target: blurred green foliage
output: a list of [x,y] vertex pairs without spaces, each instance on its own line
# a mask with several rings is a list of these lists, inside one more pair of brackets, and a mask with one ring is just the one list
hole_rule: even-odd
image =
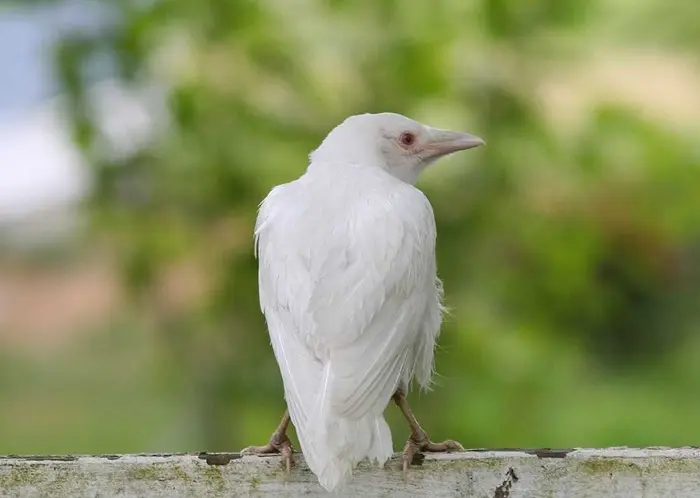
[[[257,301],[256,264],[252,254],[252,231],[257,205],[273,185],[292,180],[304,171],[308,155],[329,129],[349,114],[371,111],[398,111],[435,125],[466,129],[486,138],[488,147],[438,164],[420,184],[434,204],[439,231],[438,256],[451,315],[447,319],[437,355],[439,378],[434,392],[414,397],[415,411],[434,438],[458,438],[467,446],[563,446],[699,444],[700,365],[700,151],[694,136],[615,102],[600,102],[577,125],[564,126],[545,112],[539,85],[548,74],[574,71],[598,48],[629,45],[630,21],[650,24],[664,3],[648,1],[640,12],[628,2],[617,2],[614,10],[600,2],[572,0],[399,2],[395,0],[321,1],[183,0],[103,1],[112,21],[102,31],[69,33],[56,49],[56,68],[69,102],[66,112],[76,141],[95,170],[95,190],[86,207],[96,238],[116,256],[133,300],[121,323],[93,340],[105,363],[89,366],[91,353],[67,352],[66,381],[80,387],[82,377],[120,377],[101,384],[99,395],[82,397],[83,426],[68,416],[63,435],[31,443],[29,435],[11,437],[8,450],[87,451],[225,450],[266,441],[284,407],[280,380]],[[152,140],[126,155],[116,155],[96,122],[88,90],[96,60],[102,72],[135,89],[154,82],[163,87],[167,119]],[[163,272],[182,261],[194,261],[208,282],[204,296],[176,309],[161,309],[156,299]],[[684,15],[673,32],[658,27],[643,41],[692,50],[700,45],[691,15]],[[407,433],[394,409],[388,409],[397,444]]]

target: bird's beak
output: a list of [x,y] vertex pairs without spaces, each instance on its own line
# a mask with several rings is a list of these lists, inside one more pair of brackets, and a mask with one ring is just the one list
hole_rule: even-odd
[[430,135],[429,143],[425,147],[425,152],[432,158],[441,157],[459,151],[474,148],[485,144],[485,141],[479,137],[468,133],[436,129],[432,129]]

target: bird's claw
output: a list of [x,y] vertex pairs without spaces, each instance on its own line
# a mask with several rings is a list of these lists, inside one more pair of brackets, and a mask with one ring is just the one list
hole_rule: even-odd
[[422,437],[411,436],[404,446],[403,455],[403,470],[405,474],[413,461],[415,456],[427,452],[441,452],[464,451],[464,447],[459,442],[451,440],[447,440],[440,443],[435,443],[430,440],[426,434]]
[[241,451],[241,455],[261,455],[280,454],[284,462],[287,472],[291,472],[293,449],[290,440],[285,436],[278,438],[273,436],[268,444],[263,446],[251,446],[246,448]]

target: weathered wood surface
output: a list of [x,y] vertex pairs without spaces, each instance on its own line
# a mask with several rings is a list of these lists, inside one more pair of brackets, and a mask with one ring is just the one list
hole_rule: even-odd
[[[330,496],[366,497],[480,497],[487,498],[604,497],[611,498],[667,497],[671,498],[700,497],[700,448],[654,448],[642,449],[610,448],[606,449],[551,450],[472,450],[467,452],[428,456],[405,476],[401,472],[399,459],[395,458],[382,469],[361,464],[351,486]],[[253,457],[231,454],[132,455],[33,457],[0,456],[0,497],[98,498],[121,497],[155,498],[268,496],[272,497],[329,496],[320,487],[299,454],[295,454],[295,467],[288,476],[283,469],[279,457]]]

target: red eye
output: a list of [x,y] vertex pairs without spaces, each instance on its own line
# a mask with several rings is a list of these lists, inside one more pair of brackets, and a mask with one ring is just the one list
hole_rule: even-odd
[[401,134],[399,138],[399,142],[404,146],[410,146],[414,144],[416,140],[416,135],[410,132],[405,132]]

